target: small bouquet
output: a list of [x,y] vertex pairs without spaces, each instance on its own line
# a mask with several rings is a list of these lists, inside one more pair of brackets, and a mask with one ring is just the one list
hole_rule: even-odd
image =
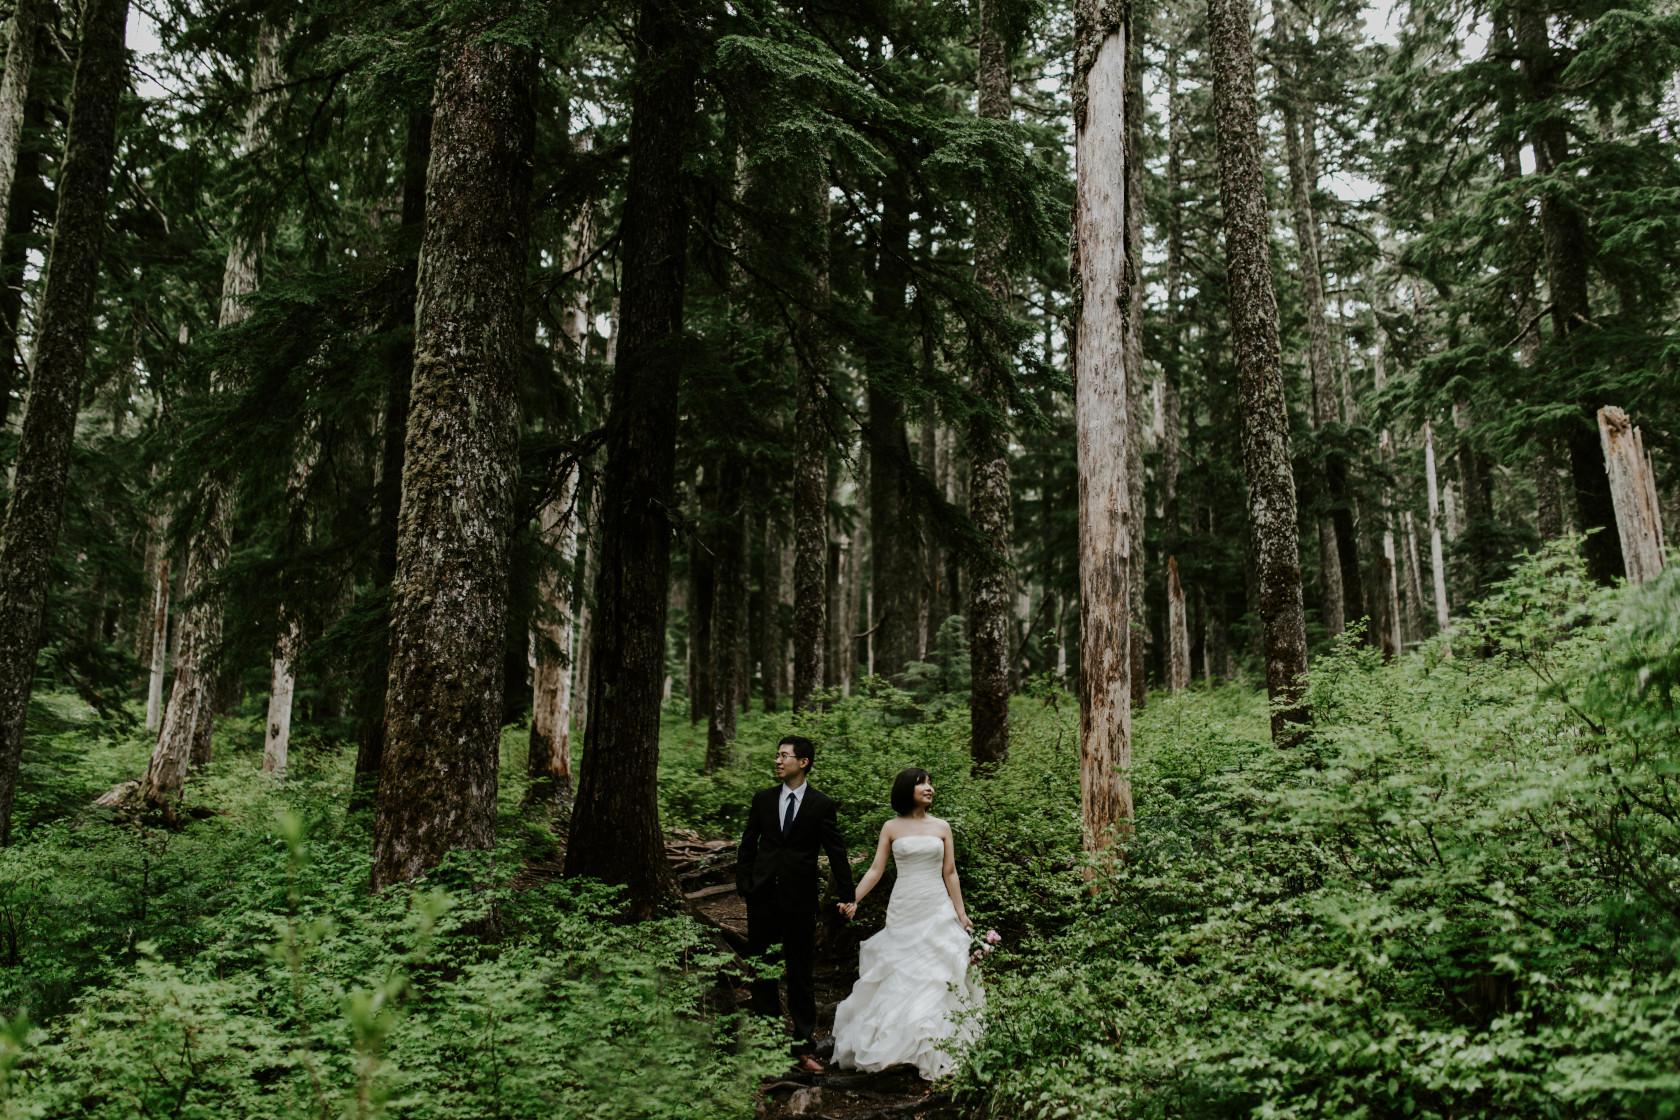
[[1002,936],[994,929],[986,932],[972,952],[970,958],[971,964],[978,964],[993,952],[997,946],[1002,940]]

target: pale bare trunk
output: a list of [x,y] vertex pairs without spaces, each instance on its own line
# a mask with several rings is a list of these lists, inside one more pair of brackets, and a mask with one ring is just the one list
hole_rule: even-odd
[[[207,478],[201,490],[202,520],[190,538],[184,597],[193,602],[181,622],[184,632],[169,701],[142,786],[143,797],[159,805],[178,795],[190,766],[208,761],[212,739],[216,655],[221,643],[222,605],[213,583],[232,551],[233,489],[228,479]],[[257,55],[252,73],[253,101],[246,120],[243,146],[248,155],[260,152],[269,142],[268,112],[278,94],[283,30],[266,19],[259,30]],[[241,322],[251,314],[244,300],[257,289],[261,244],[236,232],[230,243],[224,266],[219,325],[225,327]],[[212,374],[212,391],[225,390],[225,371]]]
[[[1170,663],[1170,690],[1175,694],[1183,692],[1189,685],[1191,656],[1185,597],[1175,557],[1169,557],[1167,589]],[[1211,663],[1204,674],[1211,684],[1213,676]]]
[[[1379,593],[1382,597],[1385,620],[1383,639],[1385,650],[1391,656],[1397,656],[1404,648],[1399,598],[1399,559],[1396,549],[1391,493],[1384,485],[1381,499],[1383,523],[1382,554],[1387,567],[1380,580]],[[1379,436],[1379,457],[1384,464],[1390,463],[1394,457],[1391,433],[1385,428]]]
[[[571,738],[574,677],[578,659],[573,643],[576,618],[572,606],[572,583],[561,579],[561,571],[572,577],[577,555],[578,474],[572,473],[563,481],[561,491],[539,514],[539,537],[559,562],[544,569],[538,580],[539,618],[532,631],[537,663],[533,669],[533,703],[527,754],[527,771],[537,798],[566,802],[572,795]],[[561,331],[553,347],[563,362],[586,360],[589,331],[588,297],[581,288],[576,298],[562,313]],[[567,270],[581,270],[593,246],[593,209],[586,205],[573,225],[568,241]]]
[[[272,667],[262,771],[283,776],[287,760],[295,684],[295,665],[302,648],[302,631],[300,621],[283,597],[279,612],[279,627]],[[317,424],[313,419],[306,427],[287,487],[288,528],[286,538],[287,552],[309,539],[306,504],[309,481],[318,453]]]
[[1135,519],[1129,571],[1129,646],[1131,703],[1135,709],[1142,710],[1147,704],[1147,645],[1150,640],[1145,601],[1145,547],[1143,526],[1146,512],[1143,431],[1143,299],[1144,159],[1144,116],[1142,36],[1136,34],[1137,9],[1133,7],[1126,33],[1128,51],[1124,92],[1126,131],[1127,328],[1125,341],[1128,424],[1127,455],[1128,505]]
[[540,615],[534,629],[536,664],[533,674],[533,706],[527,752],[527,772],[542,799],[563,801],[571,796],[571,710],[574,661],[570,582],[561,579],[561,568],[569,574],[577,556],[576,505],[577,475],[569,473],[558,496],[542,508],[539,525],[541,542],[554,553],[559,564],[544,569],[538,580]]
[[1426,420],[1424,427],[1426,480],[1435,611],[1438,632],[1445,633],[1450,624],[1445,575],[1435,456],[1431,423]]
[[1650,462],[1644,450],[1641,429],[1632,425],[1624,410],[1614,405],[1598,409],[1597,416],[1628,582],[1638,584],[1655,578],[1664,568],[1664,546],[1660,507]]
[[1081,610],[1081,802],[1086,844],[1100,850],[1128,831],[1132,817],[1129,621],[1129,577],[1133,530],[1126,471],[1129,434],[1126,352],[1127,163],[1125,105],[1127,42],[1125,23],[1100,3],[1083,0],[1076,8],[1074,110],[1077,172],[1074,223],[1077,330],[1075,345],[1076,456],[1078,465]]
[[282,633],[276,656],[272,664],[271,683],[264,750],[261,766],[262,772],[283,776],[286,769],[295,683],[290,652],[298,646],[300,634],[299,625],[295,618],[285,619],[286,630]]
[[1420,555],[1412,510],[1405,510],[1403,516],[1406,549],[1405,562],[1408,594],[1406,604],[1407,624],[1415,641],[1423,638],[1424,597],[1422,589]]
[[145,729],[155,733],[160,727],[162,715],[163,685],[167,669],[169,603],[170,599],[170,560],[166,550],[160,547],[160,554],[155,572],[156,578],[152,611],[153,618],[151,640]]

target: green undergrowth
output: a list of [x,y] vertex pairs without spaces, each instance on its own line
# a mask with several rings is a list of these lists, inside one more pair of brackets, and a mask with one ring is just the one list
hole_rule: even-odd
[[1567,543],[1530,562],[1457,627],[1452,657],[1439,642],[1393,666],[1348,641],[1313,664],[1309,697],[1315,729],[1296,749],[1277,750],[1209,723],[1207,698],[1192,697],[1138,720],[1134,782],[1139,817],[1123,863],[1056,936],[1016,944],[991,979],[985,1036],[958,1075],[958,1093],[976,1115],[1003,1117],[1668,1117],[1680,1110],[1680,808],[1674,690],[1680,679],[1680,570],[1631,592],[1593,588]]
[[[736,837],[752,792],[771,785],[774,744],[792,730],[818,742],[814,783],[834,796],[854,861],[869,858],[897,770],[915,764],[933,773],[937,813],[953,823],[966,896],[976,921],[1005,935],[986,964],[985,1032],[954,1079],[957,1098],[974,1117],[1670,1117],[1680,1108],[1680,821],[1674,693],[1680,686],[1680,570],[1635,591],[1591,587],[1566,542],[1532,561],[1456,626],[1451,653],[1438,640],[1390,667],[1350,638],[1312,665],[1312,731],[1287,750],[1270,745],[1264,697],[1240,684],[1151,700],[1133,719],[1134,824],[1119,864],[1091,865],[1081,843],[1076,700],[1049,680],[1014,699],[1011,759],[986,778],[970,774],[962,693],[900,692],[881,681],[805,713],[746,713],[729,766],[704,774],[704,730],[673,709],[664,716],[659,787],[664,825]],[[33,713],[20,841],[0,857],[0,1117],[174,1117],[743,1117],[780,1054],[760,1027],[706,1009],[721,957],[689,919],[620,923],[611,892],[582,883],[512,890],[518,868],[557,853],[547,821],[522,806],[525,732],[504,733],[499,849],[454,861],[417,887],[368,896],[369,821],[345,810],[354,748],[301,731],[284,784],[257,774],[259,712],[228,718],[215,764],[194,779],[187,804],[199,812],[177,831],[122,822],[89,807],[91,797],[143,768],[147,737],[90,717],[75,701],[47,695]]]
[[0,857],[0,1117],[433,1117],[719,1118],[751,1115],[751,1090],[784,1054],[759,1025],[706,1010],[722,956],[696,923],[678,916],[633,926],[619,921],[616,892],[583,882],[513,890],[509,880],[528,859],[552,857],[556,843],[544,820],[521,808],[525,735],[515,727],[504,734],[499,849],[457,858],[415,887],[368,895],[369,820],[345,811],[354,747],[296,735],[287,780],[278,784],[259,775],[258,712],[220,721],[217,760],[190,784],[186,806],[199,811],[177,830],[119,820],[89,805],[92,796],[144,770],[147,738],[81,719],[69,699],[46,697],[53,720],[33,724],[30,781],[58,787],[35,792],[30,826]]

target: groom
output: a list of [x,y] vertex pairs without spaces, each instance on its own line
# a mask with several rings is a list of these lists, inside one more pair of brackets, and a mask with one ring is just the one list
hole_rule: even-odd
[[[837,826],[835,802],[806,781],[814,761],[815,745],[805,737],[787,736],[778,745],[774,768],[782,783],[754,795],[738,854],[737,888],[747,903],[749,954],[756,959],[772,955],[774,946],[781,946],[794,1038],[793,1051],[808,1072],[823,1072],[811,1051],[816,1022],[814,988],[815,922],[819,898],[818,848],[826,852],[839,901],[851,901],[854,891],[847,852]],[[775,979],[754,981],[751,1006],[755,1013],[778,1017],[781,1005]]]

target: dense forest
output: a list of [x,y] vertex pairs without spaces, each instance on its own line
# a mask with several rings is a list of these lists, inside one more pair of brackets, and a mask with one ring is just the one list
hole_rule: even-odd
[[[1664,533],[1680,523],[1680,11],[1668,0],[1403,0],[1383,9],[1335,0],[575,0],[9,0],[0,41],[0,1117],[420,1117],[1073,1116],[1670,1117],[1680,1049],[1680,579]],[[808,735],[855,863],[867,860],[901,766],[935,774],[975,922],[998,931],[978,1040],[926,1098],[789,1080],[775,1030],[749,1018],[726,862],[781,735]],[[819,928],[822,976],[843,977],[884,905]]]

